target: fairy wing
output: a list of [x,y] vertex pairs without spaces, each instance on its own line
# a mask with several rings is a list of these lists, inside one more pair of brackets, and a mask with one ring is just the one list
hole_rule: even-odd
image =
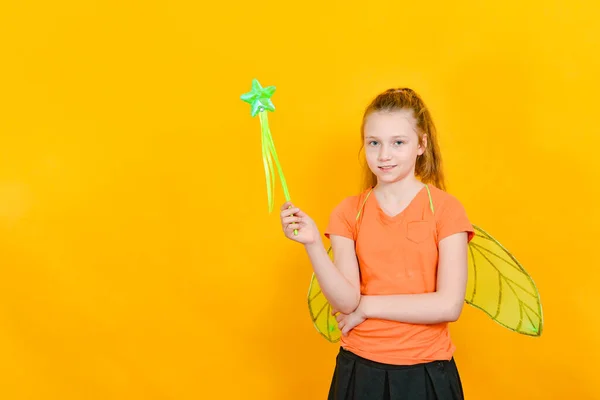
[[531,277],[513,255],[509,252],[494,238],[478,226],[474,226],[475,234],[469,245],[469,274],[465,299],[466,303],[481,310],[502,326],[518,333],[533,336],[540,336],[543,328],[543,313],[539,293]]
[[[543,328],[543,315],[540,297],[539,293],[531,277],[513,255],[509,252],[493,237],[478,226],[474,226],[475,234],[469,245],[469,270],[465,302],[470,305],[483,311],[495,321],[506,328],[519,333],[532,336],[540,336]],[[339,341],[341,335],[335,319],[331,314],[332,309],[320,288],[318,281],[313,272],[308,293],[308,306],[311,319],[315,328],[324,338],[333,343]],[[328,253],[332,258],[332,252],[330,247]]]
[[[340,340],[341,333],[337,326],[337,322],[335,318],[331,313],[332,309],[321,289],[317,279],[313,272],[308,293],[308,305],[310,316],[314,326],[321,335],[330,342],[334,343]],[[331,259],[332,257],[332,250],[330,246],[328,253]]]

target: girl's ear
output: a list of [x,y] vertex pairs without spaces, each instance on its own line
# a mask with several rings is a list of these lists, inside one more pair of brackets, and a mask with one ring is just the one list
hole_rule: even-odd
[[422,134],[420,142],[418,149],[418,154],[419,156],[424,154],[427,147],[427,134]]

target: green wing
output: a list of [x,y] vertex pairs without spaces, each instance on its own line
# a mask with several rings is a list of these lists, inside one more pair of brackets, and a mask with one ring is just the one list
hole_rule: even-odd
[[[313,272],[308,293],[308,306],[311,319],[316,329],[324,338],[333,343],[340,341],[341,333],[337,326],[337,322],[334,316],[331,315],[332,309],[326,298],[322,292],[318,281]],[[328,253],[331,259],[332,257],[332,250],[330,246]]]
[[466,303],[481,310],[502,326],[518,333],[533,336],[540,336],[543,328],[543,313],[539,293],[532,279],[515,257],[511,254],[496,240],[481,228],[474,226],[475,235],[469,244],[469,275],[465,299]]

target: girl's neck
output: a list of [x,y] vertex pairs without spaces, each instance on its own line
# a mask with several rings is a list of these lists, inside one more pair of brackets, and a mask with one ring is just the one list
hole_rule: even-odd
[[386,201],[397,202],[409,197],[411,198],[424,187],[424,184],[414,176],[408,177],[398,181],[390,183],[378,183],[374,190],[381,199]]

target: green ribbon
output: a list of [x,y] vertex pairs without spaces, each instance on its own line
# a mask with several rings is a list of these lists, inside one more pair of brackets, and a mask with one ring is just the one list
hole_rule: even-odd
[[260,111],[259,116],[261,127],[262,157],[265,170],[267,190],[269,209],[270,213],[273,210],[274,204],[275,173],[273,163],[275,164],[280,180],[286,201],[290,201],[290,196],[285,177],[280,163],[277,154],[269,126],[268,120],[267,111]]

